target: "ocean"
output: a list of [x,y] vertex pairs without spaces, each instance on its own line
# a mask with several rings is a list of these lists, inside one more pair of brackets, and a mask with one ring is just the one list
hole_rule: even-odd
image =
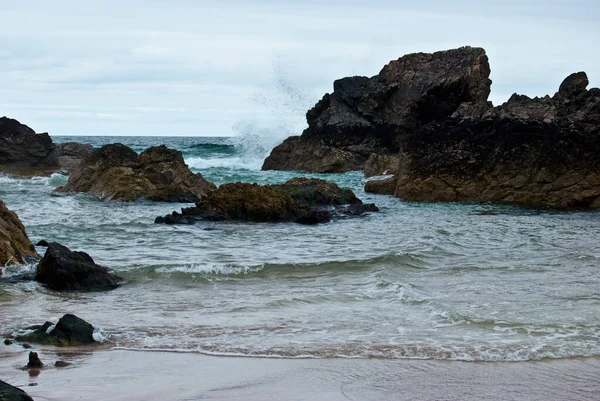
[[[376,203],[381,212],[317,225],[200,222],[192,226],[154,225],[154,218],[188,205],[141,201],[129,203],[100,201],[87,194],[61,194],[53,191],[68,179],[58,174],[46,178],[17,179],[0,176],[0,198],[19,215],[33,243],[44,238],[90,254],[97,263],[110,267],[126,280],[116,291],[89,293],[55,293],[32,281],[15,284],[0,280],[0,336],[73,312],[103,330],[108,339],[106,347],[123,350],[152,351],[161,350],[212,355],[279,358],[360,358],[477,361],[530,361],[600,356],[600,214],[595,212],[560,211],[474,203],[410,203],[388,196],[367,194],[363,190],[365,180],[361,172],[322,175],[259,170],[272,145],[253,138],[167,137],[53,137],[55,142],[79,141],[97,146],[117,141],[139,152],[159,143],[181,150],[189,167],[217,185],[230,182],[282,183],[295,176],[321,177],[353,190],[362,201]],[[6,277],[36,267],[8,267]]]

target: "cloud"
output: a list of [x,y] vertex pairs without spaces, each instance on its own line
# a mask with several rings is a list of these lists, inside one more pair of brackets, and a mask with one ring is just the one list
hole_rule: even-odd
[[561,80],[571,72],[586,70],[593,84],[600,82],[600,54],[594,51],[599,33],[600,4],[594,1],[533,0],[525,2],[513,0],[480,2],[435,0],[426,2],[337,0],[271,1],[176,1],[157,0],[103,1],[88,9],[73,0],[42,1],[25,0],[0,4],[3,22],[0,26],[0,83],[5,101],[0,111],[52,134],[165,134],[192,135],[205,134],[232,135],[237,122],[250,120],[259,124],[288,125],[288,132],[301,132],[305,111],[332,87],[333,80],[348,75],[375,75],[388,61],[414,51],[433,51],[466,45],[482,46],[487,49],[492,68],[492,102],[502,103],[515,91],[533,96],[555,93]]

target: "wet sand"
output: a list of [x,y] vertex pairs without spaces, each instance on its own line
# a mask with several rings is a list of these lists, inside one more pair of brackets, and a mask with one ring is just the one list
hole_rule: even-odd
[[[217,357],[186,353],[113,350],[74,351],[46,350],[39,352],[41,360],[47,365],[36,375],[35,371],[19,370],[26,363],[28,351],[16,346],[0,349],[0,378],[25,390],[36,400],[66,401],[84,399],[89,401],[122,400],[133,401],[146,400],[395,400],[600,400],[600,358],[554,360],[512,363],[484,363],[408,360],[340,359],[285,359]],[[67,368],[56,368],[53,363],[58,359],[71,362]]]

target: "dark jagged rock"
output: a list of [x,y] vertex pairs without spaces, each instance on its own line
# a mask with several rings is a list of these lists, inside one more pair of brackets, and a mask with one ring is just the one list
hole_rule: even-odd
[[192,173],[185,163],[181,151],[170,149],[163,145],[149,148],[138,156],[133,150],[123,144],[110,144],[96,150],[79,165],[79,169],[70,175],[68,183],[63,187],[56,189],[61,192],[85,192],[94,194],[103,200],[110,200],[131,201],[141,198],[158,201],[175,202],[196,202],[215,189],[215,185],[207,181],[198,173]]
[[72,251],[63,245],[56,243],[50,243],[43,258],[37,266],[35,279],[39,282],[45,284],[51,289],[58,291],[97,291],[110,290],[116,288],[121,278],[110,272],[105,266],[97,265],[87,253],[83,252]]
[[55,362],[54,366],[60,368],[67,367],[71,365],[71,363],[64,361],[60,361],[60,360]]
[[49,175],[59,169],[59,163],[57,155],[54,151],[55,147],[50,137],[47,133],[37,134],[29,127],[20,123],[16,120],[4,117],[0,118],[0,172],[6,173],[12,175],[29,177],[37,175]]
[[0,381],[0,400],[3,401],[34,401],[27,393],[22,390],[7,383],[1,380]]
[[263,170],[297,170],[311,172],[343,172],[363,169],[366,161],[372,154],[385,155],[396,155],[399,149],[399,136],[432,121],[443,119],[455,113],[463,103],[468,105],[470,115],[478,115],[488,108],[487,100],[491,85],[489,64],[484,49],[464,47],[462,48],[429,54],[422,53],[410,54],[389,63],[375,77],[350,77],[335,81],[333,93],[325,95],[307,114],[308,127],[299,138],[290,138],[274,149],[264,163]]
[[[177,213],[156,219],[155,223],[167,223],[170,218],[173,223],[185,217],[213,221],[286,222],[296,222],[306,224],[328,221],[332,213],[325,209],[329,207],[334,209],[342,205],[359,205],[363,203],[356,197],[352,191],[339,188],[336,184],[318,179],[296,178],[279,185],[269,185],[261,186],[257,184],[241,183],[223,184],[219,188],[197,203],[195,207],[184,208],[181,215]],[[185,219],[182,224],[189,224]]]
[[81,162],[91,155],[94,149],[92,145],[73,142],[68,142],[66,143],[60,143],[55,145],[54,151],[57,157],[61,172],[69,174],[78,170]]
[[90,344],[94,343],[93,334],[94,328],[91,324],[76,316],[71,314],[65,314],[55,326],[51,322],[47,322],[43,325],[29,327],[28,329],[34,331],[28,334],[15,337],[17,341],[27,341],[41,344],[63,346],[74,346]]
[[41,240],[36,243],[36,246],[44,247],[48,247],[49,244],[48,241],[44,240]]
[[488,111],[485,118],[450,118],[424,126],[403,138],[402,143],[395,195],[404,199],[422,201],[479,201],[565,208],[600,208],[600,200],[600,89],[585,90],[587,78],[583,72],[567,77],[554,97],[532,98],[515,94],[504,104]]
[[160,216],[155,219],[155,224],[182,225],[193,225],[198,220],[191,216],[185,216],[175,211],[171,215],[167,215],[164,217]]
[[36,352],[30,351],[29,355],[28,360],[27,368],[42,368],[44,365]]
[[23,264],[40,259],[28,236],[23,225],[16,214],[7,208],[3,201],[0,200],[0,276],[2,273],[2,267],[11,264]]
[[12,345],[13,343],[14,342],[10,339],[6,338],[5,340],[4,338],[4,344],[7,345]]

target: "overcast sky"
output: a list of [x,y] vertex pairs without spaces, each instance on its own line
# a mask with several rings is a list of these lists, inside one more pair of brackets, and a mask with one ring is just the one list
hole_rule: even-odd
[[410,52],[429,52],[467,45],[485,47],[490,59],[493,80],[491,100],[496,104],[504,102],[514,91],[532,96],[554,94],[563,78],[574,71],[587,71],[592,86],[600,86],[600,4],[597,0],[493,1],[399,1],[355,0],[283,1],[104,0],[100,2],[0,0],[0,114],[15,118],[37,130],[55,135],[243,135],[251,131],[280,136],[300,133],[305,123],[305,111],[332,88],[333,80],[348,75],[375,75],[388,62]]

